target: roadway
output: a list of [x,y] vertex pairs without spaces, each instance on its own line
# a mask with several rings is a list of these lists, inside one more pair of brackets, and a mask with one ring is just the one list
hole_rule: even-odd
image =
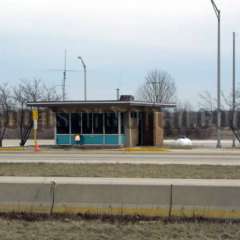
[[[216,140],[192,140],[193,146],[193,147],[202,148],[215,148],[216,146]],[[4,139],[3,142],[3,146],[6,147],[15,147],[19,146],[19,139]],[[41,145],[50,146],[55,145],[55,143],[53,139],[46,140],[42,139],[39,139],[38,142]],[[176,142],[177,141],[173,139],[167,140],[169,139],[165,140],[164,139],[164,144],[171,147],[177,145]],[[228,148],[232,146],[232,140],[222,140],[222,145],[224,148],[228,147]],[[26,144],[26,146],[32,146],[34,145],[34,141],[31,139],[29,139]],[[237,141],[236,143],[239,148],[240,145]]]
[[30,152],[18,152],[12,153],[0,152],[0,163],[51,163],[55,164],[59,163],[70,164],[151,164],[166,165],[170,164],[185,165],[212,165],[235,166],[240,166],[240,150],[212,150],[204,149],[198,150],[192,149],[194,150],[172,150],[168,152],[160,153],[132,153],[117,151],[69,151],[56,150],[49,152],[47,151],[38,153]]

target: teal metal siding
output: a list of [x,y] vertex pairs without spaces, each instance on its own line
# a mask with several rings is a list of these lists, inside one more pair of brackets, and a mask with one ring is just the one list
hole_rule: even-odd
[[103,136],[101,135],[85,135],[81,136],[81,144],[89,145],[94,144],[103,144]]
[[126,135],[122,134],[120,137],[121,141],[120,139],[120,144],[124,145],[126,142]]
[[105,144],[114,145],[118,145],[118,135],[105,135]]
[[70,143],[70,135],[68,134],[59,134],[61,135],[57,134],[56,137],[56,144],[61,145],[69,145]]
[[[76,142],[75,139],[76,134],[57,134],[56,137],[56,144],[59,145],[100,145],[104,144],[109,145],[118,145],[119,143],[118,141],[119,137],[116,133],[116,135],[111,134],[101,135],[102,134],[96,135],[92,134],[86,135],[81,135],[80,142]],[[125,143],[126,136],[123,134],[121,134],[120,137],[120,145]]]

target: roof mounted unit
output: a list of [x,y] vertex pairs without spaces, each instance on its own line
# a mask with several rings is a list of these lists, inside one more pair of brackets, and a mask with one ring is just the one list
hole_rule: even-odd
[[130,95],[121,95],[120,97],[120,101],[134,101],[134,96]]

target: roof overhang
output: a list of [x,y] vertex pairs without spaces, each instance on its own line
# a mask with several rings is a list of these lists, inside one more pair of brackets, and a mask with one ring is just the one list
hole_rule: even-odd
[[30,102],[26,104],[31,107],[45,108],[49,108],[56,111],[58,109],[66,109],[70,108],[79,109],[88,109],[86,108],[93,109],[99,108],[108,109],[113,109],[115,108],[120,110],[121,109],[127,109],[142,110],[140,109],[158,110],[164,108],[172,108],[176,107],[176,104],[171,103],[167,104],[159,103],[153,103],[138,101],[130,101],[104,100],[101,100],[97,101],[46,101]]

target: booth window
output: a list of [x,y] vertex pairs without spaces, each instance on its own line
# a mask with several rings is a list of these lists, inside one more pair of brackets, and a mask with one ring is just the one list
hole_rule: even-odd
[[121,113],[121,134],[124,134],[125,131],[124,126],[124,115],[125,114]]
[[81,113],[72,113],[71,116],[71,133],[74,134],[80,134],[81,132]]
[[94,114],[90,113],[83,113],[82,116],[83,132],[83,134],[92,134],[92,129],[93,131],[92,124],[92,115]]
[[105,113],[105,133],[108,134],[118,134],[118,114],[116,113]]
[[101,113],[93,113],[93,133],[96,134],[103,134],[103,114]]
[[57,113],[56,116],[56,128],[57,134],[69,134],[69,114],[67,113]]

